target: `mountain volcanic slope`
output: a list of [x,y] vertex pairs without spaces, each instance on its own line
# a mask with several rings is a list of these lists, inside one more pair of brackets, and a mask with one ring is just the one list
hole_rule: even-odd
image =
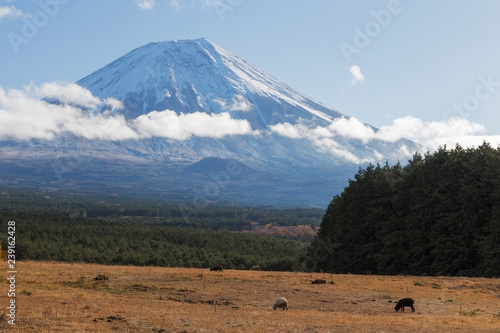
[[218,113],[230,111],[233,118],[248,119],[254,129],[263,129],[280,122],[296,122],[299,118],[314,119],[317,124],[326,125],[342,114],[308,98],[222,48],[202,38],[203,39],[151,43],[138,48],[77,82],[91,91],[95,96],[103,98],[113,97],[124,102],[125,107],[123,111],[129,119],[152,111],[169,109],[178,112],[200,112]]
[[[407,159],[418,146],[407,140],[388,140],[377,135],[377,129],[336,111],[305,96],[217,45],[203,39],[149,43],[130,52],[77,82],[79,86],[86,88],[97,101],[105,101],[98,105],[70,105],[80,108],[82,115],[77,124],[48,139],[24,141],[4,141],[0,149],[3,162],[4,179],[15,179],[16,186],[42,186],[60,189],[106,192],[130,195],[181,198],[195,202],[230,201],[279,205],[324,205],[347,184],[347,179],[363,164]],[[47,96],[45,104],[67,106],[71,104],[56,96]],[[88,119],[98,119],[99,130],[85,127]],[[12,181],[4,180],[4,185],[14,185]]]

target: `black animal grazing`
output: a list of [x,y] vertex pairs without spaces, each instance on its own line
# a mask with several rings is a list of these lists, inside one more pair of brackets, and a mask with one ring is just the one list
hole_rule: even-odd
[[410,298],[404,298],[400,300],[396,303],[395,310],[396,311],[402,310],[404,313],[404,307],[411,307],[413,313],[414,312],[415,312],[414,304],[414,300]]
[[219,271],[223,272],[222,266],[220,265],[215,265],[217,266],[213,266],[211,269],[210,267],[210,271]]

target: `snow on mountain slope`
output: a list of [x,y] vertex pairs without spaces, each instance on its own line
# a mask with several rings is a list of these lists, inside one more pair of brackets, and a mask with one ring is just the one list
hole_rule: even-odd
[[[228,111],[238,113],[233,116],[250,120],[255,129],[262,128],[282,120],[294,121],[301,117],[308,119],[314,117],[321,119],[323,125],[342,115],[321,104],[310,99],[236,56],[205,39],[150,43],[134,50],[76,83],[89,89],[96,96],[102,98],[113,97],[125,103],[124,113],[129,118],[155,110],[171,109],[180,112],[206,111],[210,113]],[[259,123],[253,116],[243,114],[251,111],[259,115]],[[267,108],[272,105],[272,109]]]

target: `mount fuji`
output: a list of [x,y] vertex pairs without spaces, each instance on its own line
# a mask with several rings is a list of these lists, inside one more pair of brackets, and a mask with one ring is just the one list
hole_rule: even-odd
[[152,43],[142,46],[77,82],[81,86],[88,88],[94,95],[102,98],[113,97],[125,103],[124,111],[128,117],[134,117],[155,110],[169,109],[178,112],[194,112],[199,111],[219,113],[225,111],[235,111],[233,116],[249,120],[253,129],[262,129],[282,121],[295,121],[299,118],[316,118],[325,124],[342,115],[294,90],[250,64],[207,40],[203,39]]
[[[200,39],[149,43],[130,52],[77,82],[97,99],[114,102],[88,109],[84,106],[78,106],[91,116],[118,119],[122,127],[111,127],[106,135],[87,136],[67,131],[55,138],[32,140],[28,143],[15,141],[4,142],[0,149],[3,178],[14,180],[16,186],[35,186],[67,190],[180,199],[201,203],[226,201],[277,205],[324,206],[347,185],[347,180],[362,164],[402,160],[419,147],[406,139],[388,140],[376,135],[377,129],[336,111],[304,95],[208,40]],[[43,101],[52,105],[65,104],[60,99],[48,97]],[[4,180],[4,186],[15,184]]]

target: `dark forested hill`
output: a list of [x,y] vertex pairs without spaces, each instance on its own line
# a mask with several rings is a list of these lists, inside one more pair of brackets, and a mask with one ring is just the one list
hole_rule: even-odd
[[431,154],[422,155],[416,154],[404,168],[400,165],[370,166],[359,171],[340,195],[335,196],[329,205],[321,223],[320,229],[308,252],[308,269],[339,273],[443,275],[500,276],[500,149],[495,149],[486,144],[474,149],[465,149],[459,146],[449,150],[444,147]]

